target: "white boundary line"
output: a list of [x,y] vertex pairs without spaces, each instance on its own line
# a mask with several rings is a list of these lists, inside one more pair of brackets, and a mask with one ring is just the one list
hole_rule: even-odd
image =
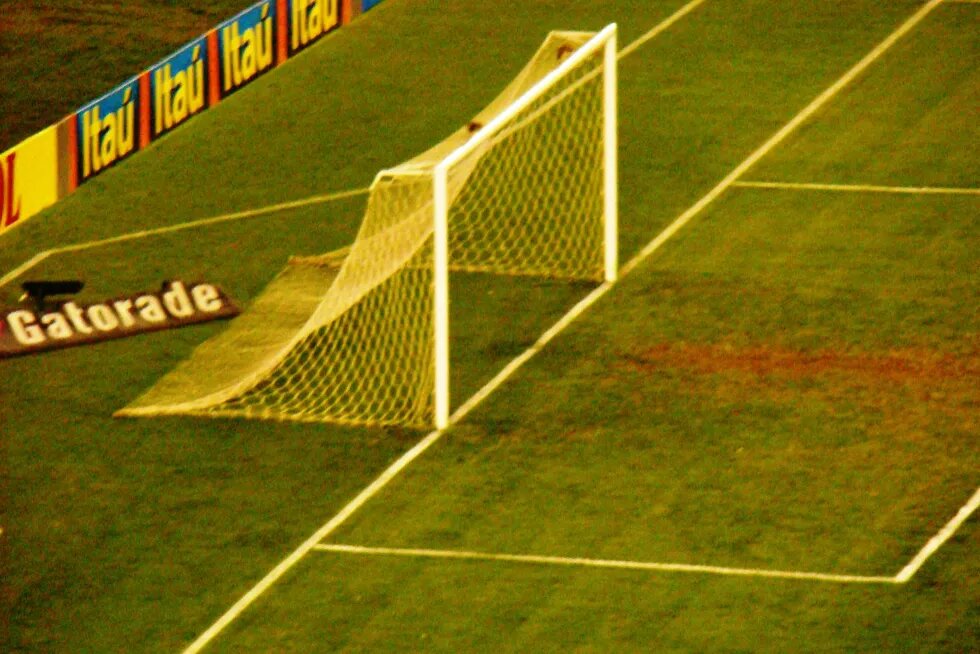
[[764,181],[740,181],[733,182],[733,187],[767,189],[814,191],[827,191],[865,193],[880,193],[905,194],[980,195],[980,188],[946,187],[918,187],[875,185],[844,184],[808,183]]
[[886,584],[905,584],[919,571],[926,561],[942,547],[980,506],[980,487],[967,502],[947,524],[929,540],[910,562],[895,576],[876,576],[729,567],[708,565],[634,561],[534,555],[522,555],[468,551],[415,548],[371,547],[344,544],[320,543],[313,547],[315,551],[368,555],[488,561],[549,565],[691,573],[845,583]]
[[907,582],[937,550],[951,538],[960,527],[980,505],[980,488],[978,488],[970,499],[958,512],[937,534],[933,536],[917,554],[896,576],[896,580],[902,583]]
[[692,0],[643,35],[624,47],[618,54],[617,59],[623,59],[648,42],[668,29],[691,12],[702,4],[706,0]]
[[885,52],[945,0],[930,0],[834,83],[829,87],[740,164],[717,185],[696,203],[681,215],[622,269],[621,275],[625,275],[655,251],[693,218],[722,194],[746,172],[808,119],[880,57]]
[[[930,0],[918,10],[891,34],[792,119],[695,204],[683,213],[620,270],[621,279],[658,249],[688,222],[721,195],[729,186],[859,75],[944,1]],[[389,483],[396,476],[437,441],[445,431],[433,431],[403,455],[339,512],[249,590],[213,624],[185,649],[183,654],[195,654],[199,652],[250,605],[330,533]],[[505,381],[515,371],[567,325],[604,295],[613,285],[607,282],[596,289],[574,308],[532,346],[516,359],[450,417],[450,427],[454,424]],[[704,1],[694,0],[660,24],[671,24]],[[664,29],[657,25],[650,33],[658,33]]]
[[23,273],[30,269],[55,252],[52,250],[46,250],[36,254],[28,260],[24,262],[7,273],[0,279],[0,287],[4,287]]
[[133,232],[103,239],[72,244],[42,251],[4,275],[0,280],[0,288],[5,285],[50,256],[70,252],[74,252],[102,246],[221,223],[235,220],[239,220],[334,201],[369,193],[369,188],[360,188],[313,196],[301,199],[240,211],[158,228]]
[[697,573],[730,576],[773,578],[842,583],[865,583],[894,584],[899,583],[895,577],[854,575],[793,571],[725,567],[719,566],[584,558],[532,555],[520,555],[467,551],[355,546],[343,544],[320,544],[314,547],[315,551],[368,555],[506,562],[575,567],[585,567],[665,572]]

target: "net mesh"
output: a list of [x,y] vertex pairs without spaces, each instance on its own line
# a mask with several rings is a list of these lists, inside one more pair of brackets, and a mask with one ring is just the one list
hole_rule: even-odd
[[[553,32],[518,77],[473,121],[437,146],[398,167],[379,174],[372,185],[363,224],[349,251],[293,260],[252,305],[221,334],[197,348],[191,356],[118,415],[186,414],[430,427],[434,418],[434,370],[433,167],[470,139],[593,35]],[[505,124],[479,137],[480,145],[448,170],[449,270],[601,280],[603,275],[603,109],[602,50],[565,74]]]

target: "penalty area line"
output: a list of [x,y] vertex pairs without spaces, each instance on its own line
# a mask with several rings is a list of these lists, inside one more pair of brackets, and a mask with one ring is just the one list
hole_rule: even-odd
[[814,183],[783,182],[767,181],[740,181],[733,182],[732,187],[782,190],[823,191],[862,193],[878,193],[920,195],[980,195],[980,188],[919,186],[915,187],[879,185]]
[[330,543],[319,543],[313,546],[314,551],[362,555],[505,562],[573,567],[584,567],[662,572],[695,573],[714,575],[770,578],[841,583],[876,584],[905,584],[918,572],[927,560],[949,540],[980,506],[980,487],[952,519],[924,545],[914,558],[894,577],[764,569],[742,568],[708,565],[600,559],[536,555],[526,555],[418,548],[373,547]]
[[369,547],[341,544],[320,544],[314,547],[315,551],[364,555],[502,562],[572,567],[580,567],[676,573],[690,573],[729,576],[751,577],[841,583],[872,584],[899,584],[895,577],[854,575],[812,572],[727,567],[721,566],[569,557],[491,553],[470,551],[375,547]]
[[917,554],[895,577],[897,582],[904,583],[911,579],[931,556],[951,538],[962,525],[980,506],[980,488],[978,488],[970,499],[945,526],[930,539]]

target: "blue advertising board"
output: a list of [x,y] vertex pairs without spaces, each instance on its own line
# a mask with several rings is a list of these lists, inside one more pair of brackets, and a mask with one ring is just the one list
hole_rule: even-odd
[[207,36],[202,36],[181,49],[149,70],[149,82],[151,101],[151,118],[152,138],[156,137],[179,125],[192,116],[206,108],[208,101],[207,95],[209,70]]
[[217,27],[218,48],[220,64],[220,90],[223,97],[243,86],[276,65],[277,23],[277,3],[272,0],[267,0],[245,10]]
[[138,145],[138,122],[140,97],[138,76],[130,80],[96,100],[81,108],[76,114],[78,177],[79,183],[135,152]]

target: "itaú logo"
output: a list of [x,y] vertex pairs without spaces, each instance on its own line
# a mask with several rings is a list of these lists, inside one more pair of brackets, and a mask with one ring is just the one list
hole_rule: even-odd
[[189,61],[184,68],[180,68],[173,72],[171,63],[163,64],[153,72],[154,93],[154,134],[157,135],[181,123],[190,116],[202,110],[205,105],[205,81],[204,64],[201,54],[202,48],[200,44],[193,46]]
[[295,51],[317,39],[323,34],[338,26],[340,21],[338,0],[293,0],[292,4],[291,25],[291,50]]
[[226,93],[238,87],[273,65],[273,19],[270,13],[270,3],[266,2],[261,8],[259,18],[251,26],[243,27],[238,20],[221,29],[222,43],[223,87]]
[[0,312],[0,356],[7,356],[111,339],[156,330],[174,328],[220,318],[227,318],[238,314],[239,310],[229,298],[216,286],[206,283],[188,285],[180,281],[164,283],[162,290],[82,306],[73,301],[65,302],[52,311],[41,311],[18,309]]
[[16,152],[10,152],[6,157],[0,160],[0,226],[5,227],[15,223],[20,219],[21,198],[17,192],[15,182]]
[[136,96],[132,85],[119,92],[120,103],[118,108],[106,110],[101,102],[82,112],[80,117],[81,137],[82,179],[86,179],[134,151],[136,130],[135,113]]

